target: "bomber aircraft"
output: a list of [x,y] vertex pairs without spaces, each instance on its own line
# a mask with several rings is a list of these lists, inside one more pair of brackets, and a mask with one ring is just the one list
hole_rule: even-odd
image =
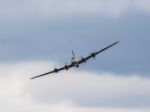
[[98,51],[90,53],[87,57],[80,57],[82,58],[78,60],[75,55],[74,51],[72,49],[72,53],[73,57],[71,59],[71,63],[70,64],[66,64],[65,66],[59,68],[55,68],[55,69],[49,72],[39,75],[35,76],[29,79],[32,79],[39,78],[39,77],[54,73],[57,73],[63,70],[67,70],[73,67],[77,67],[78,68],[80,64],[85,63],[89,60],[89,59],[94,58],[100,53],[117,44],[118,43],[120,42],[118,41],[114,43]]

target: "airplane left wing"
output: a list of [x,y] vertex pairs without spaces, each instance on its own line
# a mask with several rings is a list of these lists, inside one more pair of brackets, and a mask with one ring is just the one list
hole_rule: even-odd
[[39,75],[35,76],[29,79],[33,79],[41,77],[55,72],[54,70],[50,72],[49,72]]

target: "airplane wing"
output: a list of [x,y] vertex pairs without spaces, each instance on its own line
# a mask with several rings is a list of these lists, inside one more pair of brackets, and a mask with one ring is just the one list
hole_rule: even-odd
[[47,75],[54,73],[58,73],[60,71],[64,70],[68,70],[70,68],[76,66],[72,64],[68,65],[66,65],[62,67],[57,69],[56,67],[54,70],[53,70],[49,72],[39,75],[36,76],[29,79],[33,79],[41,77]]
[[49,72],[36,76],[35,76],[29,79],[33,79],[41,77],[52,73],[55,73],[54,69],[53,71]]
[[118,41],[114,43],[96,52],[91,53],[90,55],[84,58],[81,58],[81,60],[79,60],[78,64],[84,63],[85,62],[91,58],[96,56],[97,55],[102,52],[115,45],[120,42]]

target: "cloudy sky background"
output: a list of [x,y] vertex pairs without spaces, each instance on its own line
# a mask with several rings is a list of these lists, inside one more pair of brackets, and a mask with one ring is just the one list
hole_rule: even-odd
[[[41,111],[48,112],[50,111],[55,112],[101,112],[99,111],[108,112],[146,112],[150,111],[150,78],[149,59],[150,55],[149,51],[150,33],[150,0],[89,0],[32,0],[0,0],[0,63],[0,110],[4,112],[27,112]],[[71,50],[74,49],[78,57],[82,56],[86,56],[91,52],[103,48],[119,39],[120,43],[107,51],[98,56],[96,60],[92,60],[80,68],[62,72],[57,75],[43,77],[36,80],[29,80],[29,78],[40,73],[46,72],[52,69],[56,66],[63,66],[66,62],[69,63],[71,56]]]

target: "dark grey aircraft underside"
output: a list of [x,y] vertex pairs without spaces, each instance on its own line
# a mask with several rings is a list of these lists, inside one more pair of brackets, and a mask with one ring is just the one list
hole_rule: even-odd
[[67,64],[64,66],[60,68],[56,68],[53,70],[49,72],[39,75],[38,75],[34,77],[30,78],[31,79],[39,78],[39,77],[54,73],[58,73],[58,72],[63,70],[67,70],[73,67],[79,67],[80,64],[85,63],[89,60],[89,59],[94,58],[100,53],[115,45],[120,42],[118,41],[114,43],[98,51],[90,53],[91,54],[86,57],[82,57],[80,60],[76,59],[74,51],[72,51],[73,56],[70,64],[67,65]]

